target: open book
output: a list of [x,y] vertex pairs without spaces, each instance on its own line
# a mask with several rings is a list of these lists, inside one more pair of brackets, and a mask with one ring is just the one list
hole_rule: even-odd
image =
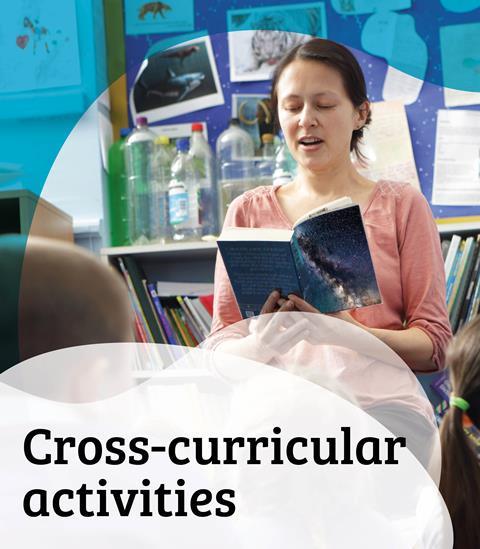
[[218,241],[218,246],[228,274],[242,317],[247,318],[258,314],[271,291],[278,288],[285,297],[290,293],[295,293],[325,314],[380,303],[381,301],[359,206],[352,203],[350,198],[344,197],[312,210],[298,220],[292,230],[253,228],[228,228],[223,231]]

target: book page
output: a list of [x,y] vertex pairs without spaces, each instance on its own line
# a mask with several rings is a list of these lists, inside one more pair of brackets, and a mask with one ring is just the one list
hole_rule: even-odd
[[438,110],[434,171],[432,199],[432,203],[438,205],[475,205],[480,204],[480,112],[464,110],[443,110]]
[[403,103],[399,101],[371,103],[372,115],[372,121],[364,131],[364,137],[360,145],[360,150],[367,158],[367,166],[361,166],[359,162],[355,163],[357,170],[364,176],[375,181],[384,179],[388,180],[408,182],[420,190],[420,186],[415,162],[408,123]]

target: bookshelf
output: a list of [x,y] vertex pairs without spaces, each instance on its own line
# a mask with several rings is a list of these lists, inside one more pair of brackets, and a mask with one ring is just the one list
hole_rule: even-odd
[[154,244],[149,245],[102,248],[101,253],[102,259],[110,264],[115,257],[130,255],[134,257],[143,270],[148,280],[157,280],[177,282],[213,282],[215,261],[217,246],[215,242],[188,242],[184,243]]

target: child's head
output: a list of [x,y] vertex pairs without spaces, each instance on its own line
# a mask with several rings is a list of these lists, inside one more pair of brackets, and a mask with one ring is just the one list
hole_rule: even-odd
[[480,547],[480,530],[478,524],[478,509],[480,505],[480,464],[474,447],[465,430],[472,424],[480,429],[480,316],[459,331],[448,349],[446,363],[450,370],[452,387],[450,407],[443,419],[440,432],[442,447],[442,471],[440,490],[449,510],[454,528],[455,548],[467,549]]
[[0,237],[0,270],[3,275],[0,281],[0,294],[2,305],[0,316],[0,325],[5,328],[1,333],[6,348],[10,349],[9,358],[3,356],[0,371],[19,361],[53,350],[86,344],[133,341],[133,319],[126,288],[119,275],[85,250],[74,245],[48,239],[10,235]]

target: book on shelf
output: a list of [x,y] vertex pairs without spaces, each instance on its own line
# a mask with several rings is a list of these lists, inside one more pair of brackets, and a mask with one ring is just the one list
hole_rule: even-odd
[[258,315],[269,294],[277,287],[285,297],[290,293],[295,293],[324,313],[328,313],[382,303],[359,206],[352,203],[351,198],[345,197],[308,212],[297,221],[292,230],[256,228],[229,228],[223,231],[217,243],[243,319]]
[[[135,314],[135,330],[137,341],[148,343],[159,343],[173,345],[196,346],[207,337],[210,331],[212,318],[209,311],[202,302],[210,303],[214,300],[212,295],[198,295],[212,290],[212,284],[156,281],[148,280],[134,256],[125,256],[116,257],[117,265],[125,280],[131,304]],[[183,290],[181,295],[175,292],[167,294],[169,288],[173,290]],[[187,291],[190,286],[193,290],[191,294]],[[159,288],[162,294],[157,293]]]
[[448,249],[445,261],[446,291],[447,308],[453,333],[478,314],[480,298],[480,235],[467,237],[463,239],[458,235],[453,235],[450,241],[445,240],[443,244],[448,243]]

